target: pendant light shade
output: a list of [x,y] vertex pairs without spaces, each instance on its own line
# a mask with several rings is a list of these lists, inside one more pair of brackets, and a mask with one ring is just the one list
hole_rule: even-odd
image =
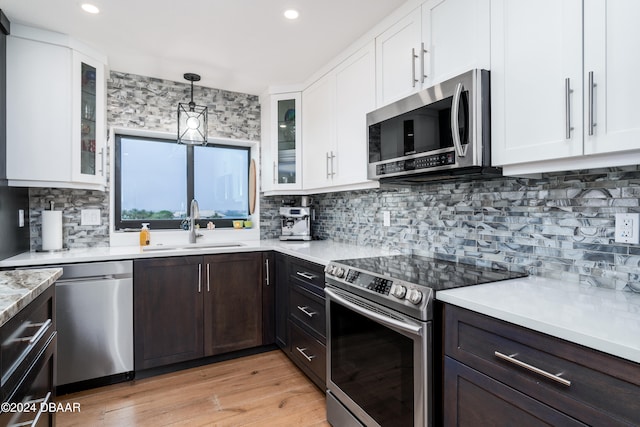
[[185,79],[191,82],[191,101],[188,103],[178,103],[178,123],[177,142],[182,144],[197,145],[204,145],[207,141],[207,116],[208,114],[206,106],[197,106],[193,100],[193,82],[202,79],[199,75],[191,73],[184,74]]

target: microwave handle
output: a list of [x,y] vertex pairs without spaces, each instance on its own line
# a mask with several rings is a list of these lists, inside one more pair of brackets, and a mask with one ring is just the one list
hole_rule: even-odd
[[462,83],[457,83],[452,102],[451,113],[451,129],[454,146],[458,156],[461,157],[466,157],[467,145],[463,146],[460,139],[459,130],[459,122],[458,117],[460,100],[463,88]]

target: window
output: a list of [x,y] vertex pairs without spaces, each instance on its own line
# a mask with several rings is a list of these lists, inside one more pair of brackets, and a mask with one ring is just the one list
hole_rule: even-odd
[[200,215],[199,225],[204,229],[210,220],[217,227],[232,227],[232,220],[248,218],[248,191],[250,151],[249,147],[238,147],[226,145],[191,146],[178,144],[173,140],[117,135],[115,145],[115,229],[139,229],[142,223],[149,222],[152,229],[180,229],[189,212],[190,201],[194,198],[198,200]]

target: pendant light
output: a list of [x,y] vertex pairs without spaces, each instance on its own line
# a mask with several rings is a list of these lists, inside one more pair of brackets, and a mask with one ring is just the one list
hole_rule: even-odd
[[204,145],[207,141],[207,106],[197,106],[193,100],[193,82],[201,79],[200,75],[192,73],[187,73],[183,76],[186,80],[191,82],[191,101],[188,103],[178,103],[178,125],[177,142],[181,144],[198,145]]

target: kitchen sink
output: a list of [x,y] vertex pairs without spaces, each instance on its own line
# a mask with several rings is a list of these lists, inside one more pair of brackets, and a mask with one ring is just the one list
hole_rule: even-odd
[[236,242],[220,242],[216,243],[199,243],[179,245],[162,245],[162,244],[151,246],[146,246],[142,247],[143,252],[166,251],[178,250],[201,249],[224,248],[235,247],[241,247],[246,245],[244,243]]

